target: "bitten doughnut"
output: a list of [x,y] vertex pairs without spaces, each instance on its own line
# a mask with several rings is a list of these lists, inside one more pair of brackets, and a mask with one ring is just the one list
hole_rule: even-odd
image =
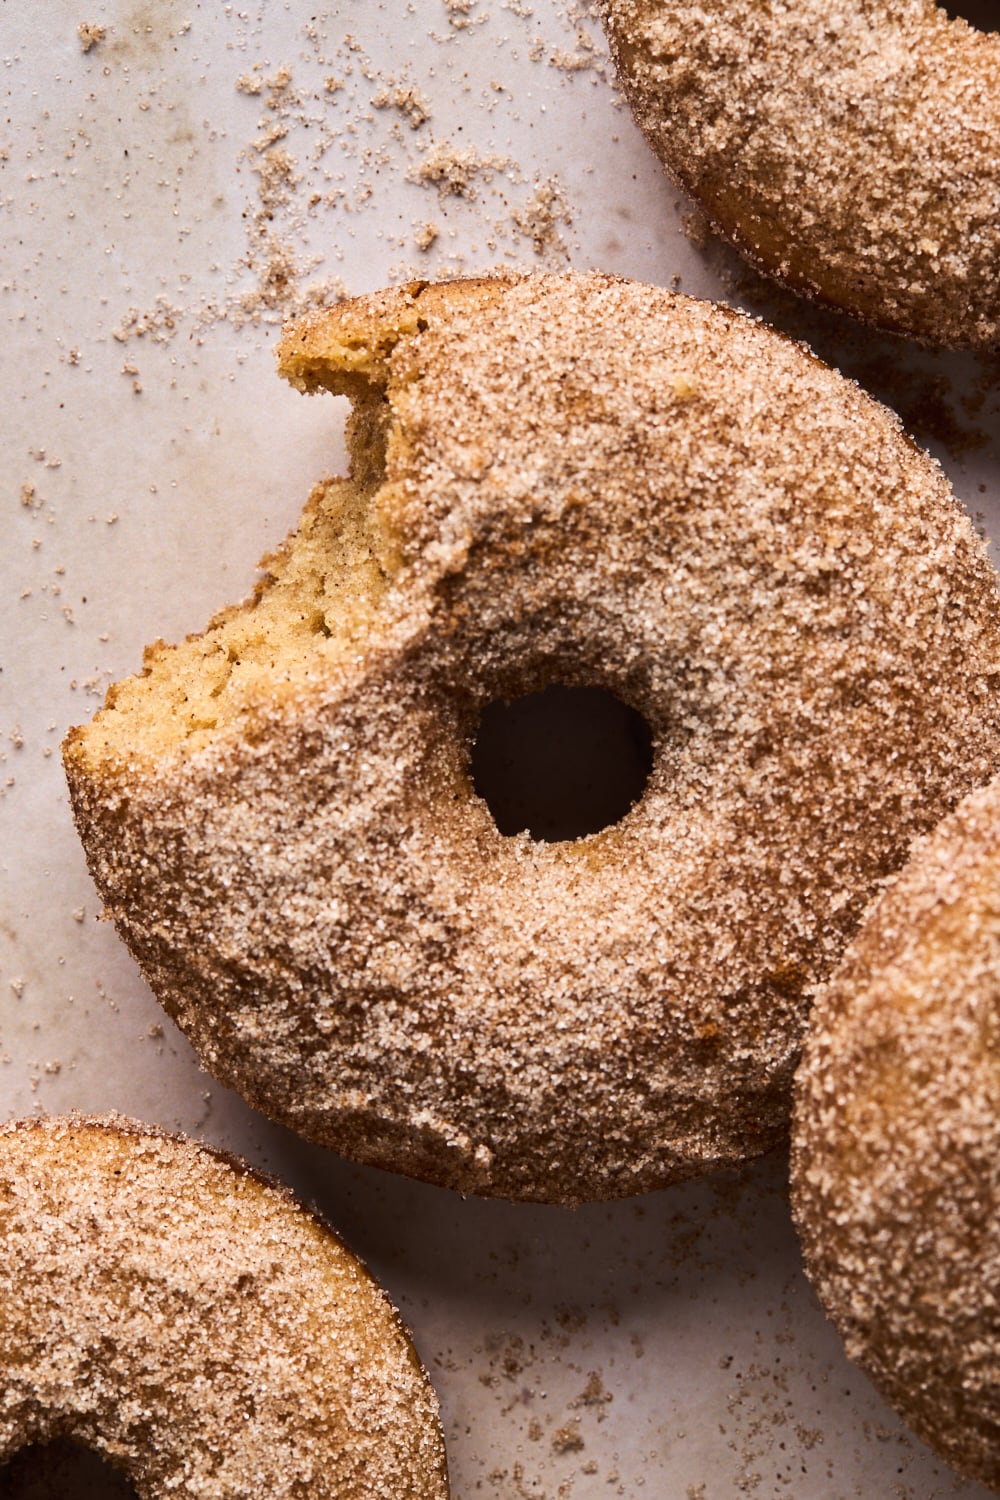
[[878,325],[936,344],[994,349],[1000,341],[1000,35],[981,33],[930,0],[801,0],[779,5],[735,0],[602,0],[602,10],[622,88],[644,134],[678,184],[699,203],[712,225],[760,269],[791,287]]
[[436,1400],[402,1324],[386,1297],[327,1227],[283,1190],[229,1157],[120,1117],[20,1121],[0,1128],[0,1465],[26,1446],[72,1437],[122,1469],[141,1499],[230,1500],[323,1500],[444,1500],[449,1489]]
[[874,908],[833,979],[820,995],[798,1082],[793,1161],[794,1205],[808,1271],[848,1350],[914,1431],[965,1474],[1000,1490],[1000,786],[1000,779],[967,798],[927,841]]
[[[478,1193],[566,1202],[633,1193],[765,1150],[784,1134],[808,993],[833,966],[879,881],[903,859],[909,840],[997,767],[1000,634],[996,576],[938,469],[906,440],[894,418],[800,348],[739,314],[597,275],[414,285],[340,305],[295,324],[280,347],[281,369],[299,389],[345,391],[352,399],[352,478],[323,481],[256,594],[181,647],[154,646],[142,674],[116,686],[93,724],[71,733],[64,752],[76,819],[105,903],[153,987],[213,1072],[271,1115],[348,1155]],[[654,762],[644,793],[619,822],[581,839],[550,842],[501,833],[470,779],[470,747],[484,706],[555,683],[606,688],[645,717]]]

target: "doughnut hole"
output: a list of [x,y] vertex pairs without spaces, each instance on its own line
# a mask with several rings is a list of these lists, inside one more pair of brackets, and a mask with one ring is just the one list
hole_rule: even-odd
[[487,703],[481,714],[471,754],[472,781],[477,793],[486,803],[501,834],[511,835],[526,831],[536,841],[554,842],[584,838],[618,822],[643,795],[653,764],[652,733],[645,717],[606,688],[552,684],[545,689]]
[[951,20],[963,20],[971,27],[981,32],[992,33],[1000,32],[1000,14],[998,14],[996,0],[949,0],[939,6]]
[[5,1500],[139,1500],[138,1492],[122,1472],[95,1451],[73,1440],[62,1439],[47,1443],[33,1444],[21,1449],[5,1463],[0,1464],[0,1492]]

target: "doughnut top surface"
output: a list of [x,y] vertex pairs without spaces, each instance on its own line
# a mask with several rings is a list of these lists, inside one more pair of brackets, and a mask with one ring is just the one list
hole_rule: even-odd
[[[996,575],[938,469],[907,440],[893,417],[805,351],[745,317],[661,291],[592,275],[412,286],[342,304],[294,325],[279,350],[282,371],[300,388],[350,394],[352,477],[322,482],[252,598],[179,647],[153,646],[142,674],[115,686],[93,724],[70,734],[64,754],[75,814],[100,893],[152,985],[215,1074],[292,1127],[349,1155],[480,1194],[567,1201],[633,1193],[766,1150],[787,1130],[790,1085],[812,984],[830,972],[880,880],[903,861],[910,839],[1000,766],[994,679],[1000,657]],[[470,779],[470,745],[484,706],[552,683],[609,689],[648,721],[654,762],[644,795],[618,823],[582,839],[549,843],[500,833]]]
[[436,1400],[396,1312],[367,1272],[324,1225],[282,1189],[221,1154],[116,1117],[18,1122],[0,1129],[0,1463],[26,1445],[72,1436],[126,1472],[142,1500],[181,1495],[187,1500],[323,1500],[444,1500],[448,1490]]
[[601,0],[620,81],[640,127],[677,182],[697,200],[715,227],[761,269],[792,287],[883,327],[934,343],[996,349],[1000,340],[1000,36],[976,31],[929,0],[799,0],[765,5],[758,0]]
[[810,1276],[848,1349],[914,1430],[964,1473],[1000,1489],[1000,780],[972,795],[919,847],[911,862],[875,906],[830,984],[820,992],[798,1080],[793,1162],[794,1207]]

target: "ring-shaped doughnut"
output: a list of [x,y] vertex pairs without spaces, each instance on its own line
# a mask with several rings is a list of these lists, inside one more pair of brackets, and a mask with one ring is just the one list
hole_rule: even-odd
[[808,1272],[847,1349],[915,1432],[964,1473],[1000,1490],[1000,780],[966,798],[930,837],[874,907],[840,967],[817,1001],[798,1084],[793,1159],[793,1200]]
[[801,0],[766,5],[757,0],[602,0],[602,10],[622,88],[644,135],[678,184],[697,201],[711,223],[757,267],[792,288],[886,328],[942,345],[997,348],[1000,338],[1000,35],[980,33],[930,0]]
[[[216,1075],[288,1125],[351,1156],[481,1194],[568,1201],[633,1193],[768,1149],[787,1129],[790,1088],[812,985],[831,970],[880,880],[903,860],[909,840],[997,767],[998,586],[983,547],[936,466],[910,444],[891,415],[790,341],[735,313],[609,277],[566,276],[408,287],[335,307],[293,326],[281,348],[282,369],[301,389],[346,391],[352,398],[353,478],[323,482],[256,595],[179,648],[153,647],[143,675],[118,685],[91,726],[71,733],[64,753],[77,822],[106,906],[159,996]],[[469,749],[483,705],[555,682],[607,688],[647,718],[655,756],[645,793],[620,822],[582,839],[552,843],[501,834],[470,780]]]
[[0,1128],[0,1464],[26,1447],[69,1437],[99,1453],[127,1476],[141,1500],[301,1500],[398,1500],[402,1495],[444,1500],[449,1490],[436,1399],[396,1311],[368,1273],[323,1223],[280,1188],[230,1157],[118,1117],[18,1121]]

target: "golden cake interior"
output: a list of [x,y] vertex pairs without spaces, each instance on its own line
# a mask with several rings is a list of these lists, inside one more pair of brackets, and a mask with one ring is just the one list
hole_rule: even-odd
[[[90,770],[124,760],[151,760],[182,747],[193,752],[234,724],[243,730],[263,700],[275,705],[307,686],[320,669],[325,675],[369,630],[399,563],[399,541],[393,526],[395,486],[386,479],[387,449],[404,444],[388,393],[390,355],[400,340],[425,326],[442,303],[443,288],[423,288],[418,284],[369,301],[375,312],[362,318],[350,303],[299,321],[278,349],[281,372],[298,389],[310,393],[323,389],[350,397],[353,406],[346,428],[351,470],[348,478],[324,478],[312,491],[297,528],[275,551],[260,562],[263,575],[246,601],[219,611],[203,631],[174,646],[157,641],[146,649],[142,671],[110,687],[103,709],[90,724],[70,731],[66,756]],[[498,296],[500,285],[469,283],[468,301]]]

